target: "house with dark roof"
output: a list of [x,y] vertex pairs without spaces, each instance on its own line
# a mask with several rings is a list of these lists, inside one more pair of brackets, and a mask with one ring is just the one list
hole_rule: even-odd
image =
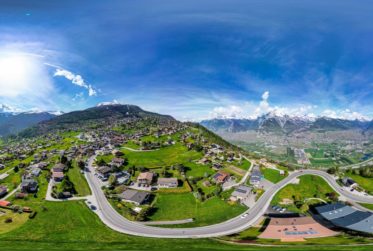
[[0,185],[0,198],[6,195],[8,191],[8,188],[6,186],[2,185]]
[[128,189],[118,195],[118,198],[122,199],[124,201],[136,204],[137,205],[141,205],[147,202],[149,202],[148,201],[150,197],[150,193],[142,191],[132,190],[133,189]]
[[21,191],[25,193],[36,193],[38,189],[38,182],[33,179],[34,178],[27,177],[23,177],[22,180],[21,187]]
[[157,184],[159,188],[176,188],[178,186],[178,182],[177,178],[158,178]]
[[233,201],[238,201],[238,200],[242,201],[246,199],[250,194],[252,190],[251,187],[246,186],[242,185],[240,187],[239,185],[231,195],[230,200]]
[[250,184],[256,186],[258,186],[262,178],[262,173],[261,173],[259,168],[258,166],[254,166],[254,167],[251,174],[250,179]]
[[340,203],[332,203],[334,204],[329,204],[317,207],[316,208],[317,212],[324,218],[330,222],[334,225],[338,227],[350,230],[368,233],[373,234],[373,213],[361,211],[354,208],[350,206]]

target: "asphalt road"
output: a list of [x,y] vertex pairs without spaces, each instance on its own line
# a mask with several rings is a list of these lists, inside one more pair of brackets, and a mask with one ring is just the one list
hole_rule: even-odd
[[93,194],[92,204],[96,205],[97,209],[94,211],[99,217],[109,228],[122,233],[139,236],[162,238],[202,238],[224,236],[242,231],[253,225],[265,212],[277,191],[292,181],[293,179],[302,175],[309,174],[317,175],[325,179],[338,193],[349,201],[365,203],[373,203],[373,196],[361,196],[355,195],[341,188],[336,182],[333,177],[325,172],[316,170],[305,170],[294,172],[280,182],[276,184],[264,193],[259,199],[254,206],[246,211],[249,214],[243,219],[241,215],[224,222],[217,224],[203,227],[189,228],[163,228],[148,226],[127,220],[122,216],[110,205],[103,192],[98,178],[94,176],[94,168],[92,167],[93,159],[92,157],[89,162],[88,169],[85,174],[89,185]]

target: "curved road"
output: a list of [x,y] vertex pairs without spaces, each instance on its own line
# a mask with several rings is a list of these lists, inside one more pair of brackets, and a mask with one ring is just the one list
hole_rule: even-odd
[[334,189],[347,200],[364,203],[373,203],[373,196],[364,196],[355,195],[341,188],[336,182],[334,178],[325,172],[316,170],[305,170],[294,172],[265,192],[259,199],[254,206],[246,211],[249,214],[244,218],[238,216],[227,221],[217,224],[203,227],[189,228],[165,228],[153,227],[130,221],[121,216],[110,204],[106,198],[101,188],[101,183],[94,175],[94,169],[92,165],[94,158],[92,157],[89,162],[87,171],[85,175],[93,194],[93,204],[97,206],[95,212],[106,225],[112,229],[122,233],[139,236],[162,238],[202,238],[224,236],[242,231],[253,225],[265,212],[276,192],[292,181],[295,178],[307,174],[317,175],[325,179],[329,184]]

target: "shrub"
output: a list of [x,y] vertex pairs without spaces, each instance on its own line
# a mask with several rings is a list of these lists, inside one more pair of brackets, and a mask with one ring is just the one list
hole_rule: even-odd
[[12,218],[8,217],[10,218],[6,218],[4,222],[6,223],[10,223],[13,222]]
[[37,213],[37,211],[34,211],[30,213],[28,217],[30,219],[36,218],[35,217]]

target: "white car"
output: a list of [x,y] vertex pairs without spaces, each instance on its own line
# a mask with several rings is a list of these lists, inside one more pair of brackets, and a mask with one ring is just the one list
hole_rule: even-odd
[[241,218],[245,218],[250,214],[246,213],[242,215],[241,214]]

